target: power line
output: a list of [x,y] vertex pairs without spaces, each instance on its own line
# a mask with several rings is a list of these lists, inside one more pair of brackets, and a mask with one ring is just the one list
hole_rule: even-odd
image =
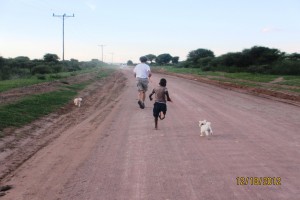
[[64,62],[64,21],[66,17],[75,17],[74,14],[69,16],[65,14],[61,15],[55,15],[53,12],[53,17],[61,17],[63,20],[63,54],[62,57]]

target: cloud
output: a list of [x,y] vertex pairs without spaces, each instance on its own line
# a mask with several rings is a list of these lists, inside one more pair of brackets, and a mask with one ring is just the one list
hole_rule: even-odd
[[97,10],[96,9],[96,5],[95,5],[90,2],[86,2],[85,4],[93,11]]
[[266,27],[262,29],[261,32],[264,33],[269,33],[278,32],[282,31],[282,29],[273,27]]

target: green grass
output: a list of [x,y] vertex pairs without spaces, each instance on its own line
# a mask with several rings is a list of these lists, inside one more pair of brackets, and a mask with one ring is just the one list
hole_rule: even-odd
[[33,78],[22,79],[18,79],[8,80],[0,81],[0,92],[2,92],[15,88],[17,88],[32,85],[40,83],[45,82],[45,80],[40,80],[35,77],[31,77]]
[[193,74],[202,76],[206,77],[210,76],[219,77],[224,77],[228,79],[237,79],[251,81],[256,82],[267,83],[272,81],[276,79],[276,78],[283,77],[284,81],[276,84],[288,85],[295,86],[300,86],[300,76],[289,76],[285,75],[283,76],[279,75],[259,74],[255,74],[242,72],[236,73],[217,72],[207,71],[203,71],[199,68],[178,68],[167,66],[164,66],[160,67],[152,67],[155,69],[163,69],[167,71],[175,73],[188,74]]
[[223,75],[227,78],[236,79],[249,80],[247,81],[262,82],[267,83],[274,80],[275,79],[281,76],[277,75],[268,75],[260,74],[242,73],[226,73]]
[[[4,137],[4,133],[1,130],[8,127],[20,127],[29,123],[56,110],[66,104],[77,95],[79,91],[83,89],[95,80],[90,80],[83,83],[63,86],[60,90],[41,94],[28,96],[18,101],[13,103],[0,106],[0,137]],[[112,74],[114,70],[105,69],[103,70],[97,71],[97,79],[101,79],[108,76]]]
[[101,79],[109,76],[117,69],[111,68],[104,68],[103,70],[99,71],[96,77],[97,79]]
[[66,88],[77,92],[78,91],[82,90],[83,89],[87,86],[93,82],[93,80],[90,80],[83,83],[70,85],[63,86],[63,88]]
[[8,105],[0,106],[0,119],[1,123],[0,126],[0,130],[5,129],[3,128],[14,126],[19,127],[28,123],[40,117],[48,114],[54,111],[62,106],[71,100],[77,93],[75,90],[71,90],[63,89],[65,90],[56,91],[37,95],[33,95],[25,98],[17,102]]
[[53,74],[49,74],[45,75],[45,79],[43,80],[38,78],[39,75],[33,76],[29,78],[25,78],[8,80],[0,81],[0,92],[3,92],[12,89],[21,87],[28,86],[44,82],[48,82],[52,81],[66,78],[71,76],[75,76],[80,74],[98,72],[99,70],[99,68],[92,68],[94,69],[79,70],[81,71],[71,72],[64,72]]
[[296,86],[300,87],[300,77],[291,76],[287,77],[285,75],[284,80],[284,81],[277,84],[292,86]]
[[154,67],[154,69],[164,69],[170,72],[176,73],[187,74],[193,74],[205,76],[220,76],[224,73],[220,72],[205,72],[198,68],[176,68],[168,66],[164,67]]

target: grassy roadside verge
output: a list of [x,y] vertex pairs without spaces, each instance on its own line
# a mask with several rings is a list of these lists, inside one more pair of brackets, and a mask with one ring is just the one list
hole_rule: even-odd
[[63,89],[65,90],[56,91],[42,94],[38,95],[34,95],[23,99],[13,104],[6,105],[0,107],[0,119],[1,123],[0,126],[0,130],[9,127],[19,127],[28,123],[40,117],[48,114],[54,111],[65,104],[67,102],[71,100],[77,93],[77,92],[73,90],[69,90]]
[[[3,92],[12,89],[21,87],[28,86],[36,84],[45,82],[49,82],[66,78],[72,76],[76,76],[82,74],[96,72],[100,69],[98,68],[94,68],[92,69],[82,70],[74,72],[63,72],[54,74],[40,75],[33,76],[28,78],[16,79],[10,80],[0,81],[0,92]],[[42,76],[44,78],[39,78]]]
[[68,85],[60,88],[58,90],[50,92],[35,95],[31,95],[23,98],[18,101],[13,103],[0,106],[0,134],[0,138],[4,136],[1,130],[2,130],[8,127],[19,127],[29,123],[39,118],[57,110],[72,100],[77,94],[87,86],[95,81],[106,77],[111,75],[115,71],[112,69],[108,69],[104,70],[100,70],[96,72],[96,78],[87,81],[79,84]]
[[[237,85],[253,87],[262,87],[266,88],[267,87],[271,89],[278,90],[282,89],[284,91],[296,92],[296,93],[300,92],[300,76],[290,76],[286,75],[282,76],[278,75],[256,74],[246,73],[232,73],[203,71],[198,68],[178,68],[166,66],[161,67],[152,67],[153,71],[160,71],[162,70],[168,72],[180,74],[188,74],[195,75],[212,80],[223,82],[229,82]],[[294,88],[288,88],[290,87],[296,87]]]

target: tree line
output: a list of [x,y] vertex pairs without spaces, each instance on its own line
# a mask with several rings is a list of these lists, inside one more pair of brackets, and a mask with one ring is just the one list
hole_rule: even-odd
[[[153,54],[149,54],[145,55],[152,66],[159,65],[170,65],[175,67],[190,68],[199,68],[204,71],[244,72],[287,75],[300,75],[300,54],[296,53],[288,54],[277,49],[260,46],[253,46],[255,47],[238,52],[224,54],[219,56],[215,56],[212,50],[200,48],[189,52],[186,60],[179,62],[179,56],[172,56],[168,53],[161,54],[157,56]],[[65,61],[59,61],[59,57],[55,54],[46,53],[43,57],[43,59],[37,59],[31,60],[27,57],[21,56],[14,58],[4,58],[0,56],[0,80],[5,80],[15,78],[27,77],[38,74],[44,74],[77,71],[86,68],[91,68],[106,65],[97,59],[93,59],[87,62],[80,62],[76,59],[72,59]],[[130,59],[127,63],[129,65],[133,65],[133,63]]]
[[[169,53],[165,53],[157,56],[153,54],[149,54],[145,55],[145,56],[150,63],[150,65],[162,65],[175,64],[175,65],[179,63],[179,57],[177,56],[172,57]],[[134,64],[130,59],[127,63],[127,65],[134,65]]]
[[249,49],[245,49],[241,52],[237,52],[224,54],[220,56],[215,56],[213,51],[206,49],[200,48],[189,52],[185,61],[178,62],[179,58],[178,56],[173,57],[169,54],[162,54],[158,56],[151,54],[145,55],[148,59],[151,65],[171,65],[175,67],[190,68],[199,68],[205,71],[241,72],[259,73],[268,74],[291,75],[300,75],[300,54],[296,53],[288,54],[277,49],[260,46],[254,46]]
[[6,80],[10,79],[17,78],[29,77],[33,75],[40,74],[44,75],[45,74],[64,72],[71,72],[76,71],[87,68],[93,68],[97,66],[103,66],[104,63],[96,59],[86,62],[80,62],[76,59],[72,59],[63,61],[59,61],[59,57],[55,54],[46,53],[43,57],[43,59],[37,59],[31,60],[25,56],[21,56],[14,58],[6,58],[0,57],[0,80]]

